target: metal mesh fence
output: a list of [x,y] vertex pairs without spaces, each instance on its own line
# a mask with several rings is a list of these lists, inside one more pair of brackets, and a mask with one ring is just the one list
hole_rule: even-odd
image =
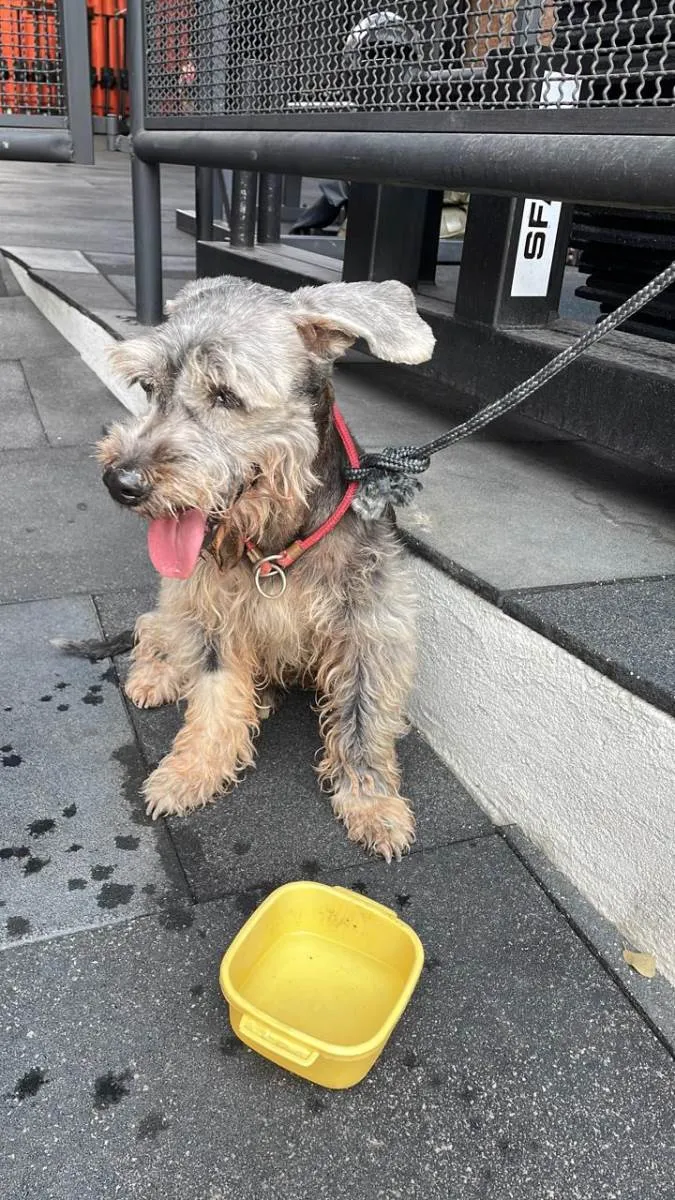
[[0,123],[3,114],[27,116],[65,116],[66,109],[60,23],[56,0],[24,0],[20,2],[4,2],[0,2]]
[[451,110],[621,108],[658,107],[672,104],[675,75],[675,0],[459,0],[302,0],[146,0],[147,115],[194,117],[366,112],[441,112]]

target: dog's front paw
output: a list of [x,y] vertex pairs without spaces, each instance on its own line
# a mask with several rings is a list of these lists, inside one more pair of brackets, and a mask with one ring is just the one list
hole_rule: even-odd
[[196,808],[200,808],[213,801],[216,789],[211,782],[206,780],[195,769],[194,761],[190,762],[187,757],[179,754],[169,754],[159,765],[143,784],[143,791],[145,796],[147,813],[155,820],[161,816],[176,815],[183,815]]
[[368,851],[380,855],[388,862],[401,859],[402,855],[407,853],[415,839],[415,820],[409,805],[402,797],[389,795],[376,796],[361,796],[358,802],[352,795],[350,803],[340,804],[338,796],[334,805],[336,813],[344,822],[350,840],[361,843]]
[[140,708],[152,708],[177,702],[180,697],[179,682],[174,672],[166,664],[143,662],[133,668],[124,686],[125,693],[134,705]]

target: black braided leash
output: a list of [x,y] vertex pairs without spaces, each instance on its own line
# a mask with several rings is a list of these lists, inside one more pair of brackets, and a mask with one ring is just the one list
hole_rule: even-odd
[[610,332],[666,289],[675,279],[675,261],[667,268],[610,314],[589,330],[532,376],[519,384],[501,398],[489,404],[444,434],[426,444],[419,446],[388,447],[378,452],[363,454],[358,467],[345,467],[342,472],[347,480],[375,486],[390,476],[396,477],[400,486],[398,502],[405,503],[422,484],[418,481],[407,477],[419,475],[430,467],[432,455],[477,432],[502,415],[516,407]]

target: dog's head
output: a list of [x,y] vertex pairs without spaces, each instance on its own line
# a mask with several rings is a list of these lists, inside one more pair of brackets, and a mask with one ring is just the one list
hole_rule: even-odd
[[115,500],[151,520],[150,545],[152,560],[161,572],[183,577],[193,569],[210,526],[225,519],[234,506],[249,508],[248,536],[255,537],[274,509],[301,507],[317,482],[312,469],[319,447],[317,412],[333,362],[361,337],[378,358],[413,364],[430,358],[435,343],[430,328],[418,317],[412,292],[400,282],[333,284],[286,293],[231,277],[190,282],[168,307],[170,319],[150,333],[122,344],[112,352],[112,365],[127,382],[141,384],[148,397],[148,413],[113,428],[97,448],[105,482]]

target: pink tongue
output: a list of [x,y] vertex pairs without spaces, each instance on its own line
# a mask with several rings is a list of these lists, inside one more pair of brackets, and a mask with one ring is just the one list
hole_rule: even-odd
[[192,574],[198,559],[206,531],[206,518],[199,509],[190,509],[180,514],[178,518],[158,518],[151,521],[148,530],[148,550],[150,559],[154,567],[163,577],[186,579]]

